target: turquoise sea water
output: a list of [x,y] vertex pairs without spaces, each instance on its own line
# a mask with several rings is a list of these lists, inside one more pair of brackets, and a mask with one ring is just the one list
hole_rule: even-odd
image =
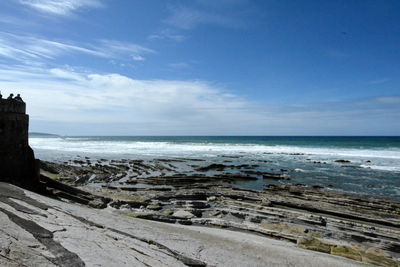
[[[253,169],[268,172],[283,173],[291,179],[280,183],[286,183],[328,186],[332,190],[336,190],[396,199],[400,200],[400,137],[300,137],[242,136],[223,137],[211,136],[172,136],[164,137],[160,136],[150,137],[129,136],[125,137],[89,137],[53,137],[49,138],[35,137],[30,138],[30,144],[34,149],[37,157],[43,159],[61,161],[74,158],[78,155],[96,158],[107,158],[114,159],[125,158],[150,160],[156,158],[200,158],[206,160],[204,164],[212,163],[247,164],[258,165]],[[265,184],[274,182],[260,180],[254,182],[238,183],[237,186],[255,189],[262,189]],[[338,160],[350,161],[345,163],[336,162]]]

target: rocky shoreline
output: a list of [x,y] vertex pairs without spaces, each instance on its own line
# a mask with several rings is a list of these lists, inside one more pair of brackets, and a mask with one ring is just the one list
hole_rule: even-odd
[[[6,183],[0,183],[0,222],[2,226],[0,233],[0,266],[18,267],[23,266],[61,266],[65,267],[88,266],[316,266],[367,266],[365,264],[341,257],[299,248],[294,243],[276,240],[252,233],[227,230],[227,229],[157,222],[126,216],[117,209],[110,206],[103,209],[96,209],[65,199],[40,195]],[[98,199],[95,195],[89,198]]]
[[[284,179],[291,179],[283,173],[261,173],[252,171],[252,165],[212,164],[207,165],[200,159],[157,159],[152,161],[132,160],[112,160],[83,158],[62,163],[42,162],[42,181],[52,187],[51,194],[58,198],[80,203],[101,209],[112,207],[116,213],[125,217],[149,220],[172,224],[203,226],[227,229],[286,241],[294,244],[298,247],[344,257],[361,262],[383,266],[400,266],[400,203],[392,201],[339,193],[316,186],[312,187],[301,185],[287,186],[275,182]],[[236,181],[252,181],[259,179],[271,180],[276,183],[268,185],[261,191],[240,189],[235,186]],[[60,182],[70,185],[73,189],[65,190]]]

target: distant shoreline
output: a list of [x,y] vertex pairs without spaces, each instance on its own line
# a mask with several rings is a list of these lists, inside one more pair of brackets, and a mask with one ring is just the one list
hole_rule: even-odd
[[29,137],[60,137],[60,135],[47,133],[33,132],[29,132]]

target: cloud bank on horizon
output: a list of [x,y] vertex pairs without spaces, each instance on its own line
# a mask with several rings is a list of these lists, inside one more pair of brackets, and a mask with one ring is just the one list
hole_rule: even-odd
[[[47,132],[72,135],[399,135],[400,131],[400,54],[396,45],[400,40],[397,28],[391,27],[400,21],[400,5],[395,1],[388,1],[379,5],[367,1],[363,4],[305,3],[301,5],[277,1],[255,2],[244,0],[198,1],[138,2],[117,2],[101,0],[17,0],[0,3],[0,89],[3,95],[20,92],[28,104],[32,131]],[[362,20],[374,16],[374,23]],[[353,10],[363,10],[355,16]]]

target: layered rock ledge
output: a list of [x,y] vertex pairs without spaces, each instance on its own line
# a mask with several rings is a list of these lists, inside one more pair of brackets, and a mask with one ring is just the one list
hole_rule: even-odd
[[[47,196],[36,194],[5,183],[0,184],[0,221],[5,227],[0,233],[0,265],[19,266],[208,266],[357,266],[370,264],[380,266],[400,266],[400,204],[394,201],[340,193],[315,186],[309,187],[302,185],[286,186],[278,182],[291,177],[276,173],[260,173],[252,171],[252,166],[215,164],[207,165],[196,159],[158,159],[153,161],[131,160],[112,160],[83,158],[62,163],[42,162],[40,183],[46,188]],[[261,191],[240,189],[235,186],[236,181],[254,181],[258,179],[266,179],[275,183],[267,186]]]
[[322,266],[361,266],[357,262],[343,258],[317,252],[304,250],[289,242],[280,241],[249,233],[204,227],[161,223],[125,216],[112,207],[100,210],[74,203],[69,203],[33,193],[5,183],[0,183],[0,220],[2,227],[0,234],[0,266],[7,266]]

